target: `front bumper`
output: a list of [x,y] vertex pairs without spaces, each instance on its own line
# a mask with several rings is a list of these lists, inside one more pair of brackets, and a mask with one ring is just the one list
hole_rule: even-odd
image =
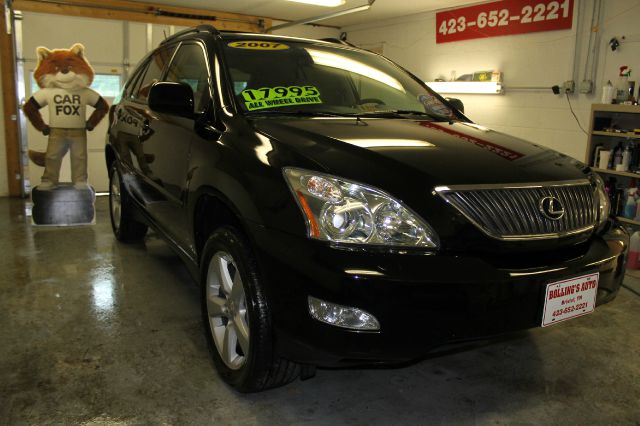
[[[629,237],[621,228],[613,228],[603,237],[592,238],[579,256],[552,265],[546,258],[544,264],[524,268],[510,269],[506,260],[499,265],[470,255],[426,255],[377,253],[339,250],[320,243],[255,226],[251,230],[260,266],[266,280],[277,350],[282,356],[295,361],[323,366],[337,366],[379,362],[403,362],[423,356],[436,347],[447,343],[485,337],[539,326],[542,321],[545,288],[547,283],[596,271],[600,272],[597,303],[601,304],[614,299],[623,280]],[[381,327],[378,332],[364,332],[338,328],[312,319],[308,311],[307,299],[310,295],[333,303],[360,308],[372,314],[379,320]]]

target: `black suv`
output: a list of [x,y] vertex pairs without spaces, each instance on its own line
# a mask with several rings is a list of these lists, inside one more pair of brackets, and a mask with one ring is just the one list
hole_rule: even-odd
[[595,305],[614,299],[623,278],[629,236],[609,218],[609,201],[601,179],[585,165],[552,150],[479,126],[413,75],[383,57],[344,43],[219,31],[203,25],[172,36],[142,60],[111,109],[106,159],[110,174],[110,209],[114,233],[120,241],[141,240],[150,225],[173,246],[202,286],[202,315],[214,362],[222,378],[240,391],[258,391],[314,375],[315,367],[400,362],[419,358],[438,345],[561,322],[593,311]]

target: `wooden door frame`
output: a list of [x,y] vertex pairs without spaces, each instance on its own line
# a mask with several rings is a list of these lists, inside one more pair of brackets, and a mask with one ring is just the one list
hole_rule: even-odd
[[[199,9],[170,6],[158,6],[151,4],[124,0],[2,0],[0,31],[0,45],[1,85],[4,116],[8,189],[10,197],[23,197],[20,140],[18,124],[18,101],[16,81],[15,38],[13,27],[13,10],[80,17],[139,22],[164,25],[191,26],[210,23],[220,30],[251,32],[263,32],[272,25],[272,19],[263,17]],[[6,16],[11,16],[7,21]]]
[[3,0],[0,28],[0,57],[2,73],[1,82],[4,119],[4,130],[8,188],[9,195],[16,197],[22,196],[22,169],[20,165],[20,144],[18,124],[18,114],[14,42],[13,17],[11,10],[7,15],[6,4]]

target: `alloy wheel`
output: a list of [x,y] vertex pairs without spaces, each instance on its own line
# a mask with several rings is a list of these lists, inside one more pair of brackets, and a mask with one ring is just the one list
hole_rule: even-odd
[[245,363],[249,354],[250,345],[249,340],[250,333],[246,297],[240,272],[235,261],[231,255],[223,251],[219,251],[211,258],[208,268],[206,287],[206,304],[211,333],[217,350],[222,360],[230,369],[239,370]]

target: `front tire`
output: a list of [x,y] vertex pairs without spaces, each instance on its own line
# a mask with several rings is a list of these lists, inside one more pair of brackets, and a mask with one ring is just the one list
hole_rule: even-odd
[[123,183],[115,161],[111,165],[109,176],[109,206],[112,228],[114,234],[119,241],[126,242],[137,242],[145,237],[148,227],[144,224],[134,219],[132,202],[128,193]]
[[301,365],[281,358],[274,353],[270,310],[255,259],[245,238],[237,229],[227,226],[214,232],[205,245],[201,266],[203,289],[202,305],[203,321],[211,355],[217,370],[223,380],[240,392],[256,392],[284,385],[294,380],[300,375]]

